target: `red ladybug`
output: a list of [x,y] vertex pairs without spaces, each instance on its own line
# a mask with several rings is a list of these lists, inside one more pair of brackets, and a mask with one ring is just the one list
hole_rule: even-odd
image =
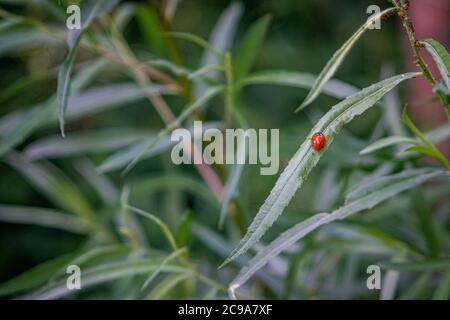
[[319,151],[324,148],[324,147],[326,143],[326,138],[324,134],[320,132],[316,132],[318,133],[314,133],[311,139],[311,145],[314,150]]

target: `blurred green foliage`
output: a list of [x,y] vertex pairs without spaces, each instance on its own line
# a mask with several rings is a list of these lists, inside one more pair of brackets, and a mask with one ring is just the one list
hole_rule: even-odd
[[[78,91],[84,93],[100,88],[106,89],[80,98],[77,103],[86,105],[84,117],[68,113],[66,144],[58,135],[55,101],[47,114],[41,114],[42,123],[4,156],[0,165],[0,258],[0,284],[38,265],[64,255],[80,256],[104,245],[108,249],[85,261],[88,274],[94,279],[102,272],[96,266],[116,267],[124,273],[137,260],[142,272],[68,295],[75,298],[226,298],[226,288],[247,257],[219,271],[217,267],[235,246],[274,184],[278,176],[260,176],[258,166],[245,166],[224,230],[217,229],[221,205],[193,166],[174,166],[170,160],[170,149],[164,147],[151,158],[144,158],[124,176],[119,169],[103,173],[97,170],[112,154],[146,142],[166,126],[137,84],[136,68],[109,61]],[[448,279],[450,187],[448,178],[402,194],[376,207],[315,232],[286,253],[275,258],[250,281],[244,296],[263,298],[352,298],[377,299],[380,292],[366,289],[366,267],[374,263],[398,263],[399,253],[407,252],[407,259],[399,262],[419,262],[437,258],[441,264],[418,271],[404,271],[396,284],[395,298],[448,298],[450,287]],[[318,74],[331,56],[367,18],[366,7],[372,3],[386,9],[387,1],[320,0],[308,1],[242,0],[242,14],[230,52],[235,59],[246,33],[256,20],[268,14],[271,18],[266,35],[251,67],[251,73],[267,70],[285,70]],[[0,1],[0,9],[16,15],[30,17],[64,34],[62,38],[52,38],[32,22],[1,28],[5,15],[0,22],[0,124],[3,144],[17,121],[12,113],[29,110],[34,105],[41,111],[56,92],[58,71],[67,53],[65,41],[65,6],[76,1],[41,0],[17,2]],[[370,143],[393,133],[385,108],[373,108],[345,128],[264,241],[275,238],[280,232],[315,213],[331,211],[343,204],[347,193],[364,180],[424,165],[418,155],[401,155],[394,148],[363,156],[358,153]],[[97,19],[85,36],[94,45],[117,49],[117,41],[124,41],[139,62],[164,59],[190,70],[198,70],[205,50],[191,42],[164,35],[167,30],[186,32],[208,39],[221,14],[230,6],[230,1],[180,0],[171,21],[161,18],[163,5],[171,1],[121,1],[112,13]],[[251,128],[280,128],[280,161],[283,169],[313,125],[338,99],[322,94],[309,109],[293,114],[307,94],[307,90],[284,86],[262,85],[244,87],[234,107]],[[357,88],[364,88],[387,76],[404,72],[401,31],[395,18],[382,21],[382,29],[369,32],[360,39],[338,71],[336,78]],[[26,211],[22,223],[8,223],[10,206],[51,208],[75,219],[53,228],[43,227],[43,222],[26,222]],[[179,115],[187,104],[197,98],[198,85],[186,77],[167,72],[182,88],[182,93],[163,95],[174,114]],[[80,80],[98,60],[99,51],[81,48],[75,60],[73,82]],[[220,121],[225,116],[222,93],[193,115],[209,122]],[[170,261],[163,260],[174,250],[158,220],[172,232],[177,246],[188,248]],[[69,256],[49,268],[57,275],[68,261],[78,261]],[[157,220],[133,213],[128,204],[154,214]],[[219,166],[213,168],[225,184],[230,168]],[[4,295],[37,294],[33,286]],[[396,100],[387,106],[401,111],[402,101]],[[190,271],[185,274],[169,271],[175,265]],[[150,275],[155,276],[142,291],[142,286]],[[45,285],[46,279],[37,279],[35,285]],[[129,188],[129,195],[123,199],[123,188]],[[60,226],[68,222],[70,233]],[[111,260],[118,265],[106,265]]]

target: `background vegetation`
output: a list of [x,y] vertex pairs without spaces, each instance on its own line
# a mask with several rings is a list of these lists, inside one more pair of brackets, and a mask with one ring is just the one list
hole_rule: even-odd
[[[174,166],[170,159],[169,129],[180,125],[189,128],[195,118],[216,127],[280,128],[280,174],[303,142],[309,142],[309,132],[340,100],[378,81],[408,71],[416,71],[404,49],[406,42],[399,18],[395,14],[382,22],[382,30],[367,31],[355,44],[335,75],[338,79],[328,83],[313,104],[294,114],[313,86],[314,81],[334,52],[366,21],[366,7],[375,3],[384,9],[393,5],[386,1],[367,1],[333,0],[273,1],[98,1],[105,4],[85,27],[78,47],[68,48],[66,22],[66,7],[79,1],[36,0],[32,1],[0,0],[0,138],[0,296],[5,298],[136,299],[198,298],[225,299],[230,284],[242,285],[237,295],[244,298],[351,299],[449,299],[450,289],[449,233],[450,187],[446,160],[434,145],[445,151],[450,133],[449,122],[427,129],[424,137],[408,117],[400,115],[407,99],[403,85],[393,85],[379,97],[380,101],[342,129],[314,169],[307,164],[300,166],[311,173],[294,198],[257,245],[222,268],[217,269],[238,244],[280,175],[260,176],[258,166]],[[284,231],[320,212],[344,214],[335,221],[315,221],[320,228],[305,232],[304,224],[272,243]],[[77,263],[82,269],[82,291],[66,290],[66,266]],[[382,291],[366,289],[367,266],[380,264],[383,274]],[[444,102],[449,93],[441,81],[438,93]],[[372,143],[394,136],[384,149]],[[81,1],[82,9],[87,11],[92,1]],[[259,267],[258,257],[272,257]]]

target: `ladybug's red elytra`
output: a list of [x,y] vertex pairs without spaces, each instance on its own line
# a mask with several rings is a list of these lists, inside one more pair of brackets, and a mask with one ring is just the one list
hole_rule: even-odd
[[326,138],[324,134],[320,132],[315,132],[317,133],[314,133],[311,139],[311,145],[314,150],[319,151],[324,148],[324,147],[326,144]]

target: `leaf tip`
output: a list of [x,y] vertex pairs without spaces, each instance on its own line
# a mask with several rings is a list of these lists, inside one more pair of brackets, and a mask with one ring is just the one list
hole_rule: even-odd
[[231,261],[230,257],[229,257],[216,269],[218,270],[222,269],[224,267]]
[[230,299],[235,300],[237,300],[236,291],[240,286],[237,284],[233,284],[229,286],[228,292]]
[[65,138],[66,137],[65,132],[65,126],[64,119],[60,117],[60,121],[59,119],[60,125],[60,130],[62,138]]
[[308,104],[306,101],[306,99],[300,106],[296,108],[294,112],[296,113],[304,109]]

